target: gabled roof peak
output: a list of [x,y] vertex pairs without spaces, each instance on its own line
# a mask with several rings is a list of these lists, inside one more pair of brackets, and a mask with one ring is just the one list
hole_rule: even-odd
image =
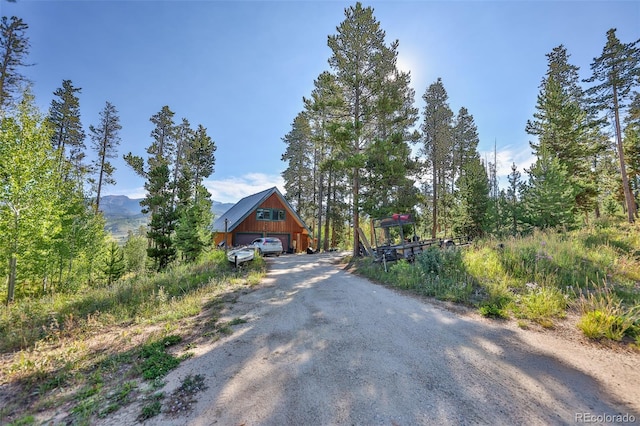
[[294,215],[297,221],[303,226],[308,229],[302,220],[279,190],[275,186],[257,193],[244,197],[222,215],[214,221],[213,231],[221,232],[225,232],[225,218],[227,221],[227,227],[226,231],[230,232],[234,229],[250,214],[272,194],[276,193],[286,206]]

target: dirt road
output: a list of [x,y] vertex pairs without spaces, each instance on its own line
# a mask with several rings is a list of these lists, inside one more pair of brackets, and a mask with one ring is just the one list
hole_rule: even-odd
[[[197,395],[198,401],[188,415],[168,417],[163,413],[145,423],[151,425],[352,425],[489,424],[571,424],[595,420],[599,423],[614,423],[618,420],[640,420],[640,355],[596,348],[592,345],[566,342],[549,334],[520,329],[507,323],[490,321],[473,315],[460,315],[393,291],[348,273],[335,263],[337,254],[270,257],[270,270],[263,287],[243,296],[224,314],[229,319],[241,317],[248,322],[234,326],[234,333],[210,345],[197,347],[196,356],[186,361],[168,376],[165,391],[169,395],[189,373],[203,375],[208,389]],[[107,423],[134,424],[134,414],[123,412],[109,419]]]

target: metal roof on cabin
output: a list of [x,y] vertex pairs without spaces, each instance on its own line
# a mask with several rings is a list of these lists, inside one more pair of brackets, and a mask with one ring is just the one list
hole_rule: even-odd
[[227,219],[227,232],[231,232],[265,200],[274,193],[277,193],[285,204],[293,213],[301,225],[310,233],[309,229],[296,212],[276,187],[271,188],[246,197],[242,199],[214,221],[213,230],[217,232],[225,232],[225,219]]

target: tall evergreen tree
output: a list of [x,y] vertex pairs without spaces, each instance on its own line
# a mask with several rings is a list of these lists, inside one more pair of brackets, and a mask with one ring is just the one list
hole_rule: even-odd
[[176,247],[182,254],[185,260],[189,262],[194,261],[209,245],[211,241],[211,232],[210,228],[213,218],[211,211],[212,202],[211,195],[203,185],[203,180],[211,175],[214,171],[216,146],[214,141],[208,136],[206,127],[199,125],[195,131],[188,132],[189,136],[182,148],[182,159],[180,178],[177,183],[178,189],[178,221],[176,226],[175,239]]
[[519,227],[521,220],[520,205],[519,194],[520,194],[522,185],[521,180],[521,175],[514,162],[511,167],[511,172],[508,176],[508,186],[506,194],[506,199],[508,206],[508,214],[511,227],[511,235],[516,236],[519,231]]
[[280,159],[288,165],[282,173],[285,191],[288,199],[292,204],[298,213],[307,221],[313,218],[312,204],[314,191],[312,178],[313,174],[313,144],[310,125],[306,114],[301,111],[296,117],[291,125],[291,129],[282,139],[286,146],[285,151]]
[[593,129],[595,123],[585,109],[585,94],[579,85],[578,68],[568,62],[570,56],[564,46],[560,45],[547,55],[548,61],[548,70],[541,84],[536,107],[537,111],[534,115],[534,120],[527,121],[526,132],[535,136],[539,140],[529,143],[537,156],[541,150],[546,150],[550,155],[554,155],[567,169],[569,178],[578,190],[573,204],[574,208],[587,212],[593,209],[597,193],[593,175],[590,165],[590,159],[597,155],[603,148]]
[[397,212],[413,212],[418,198],[418,188],[414,186],[415,181],[410,176],[417,174],[418,166],[417,161],[411,159],[411,147],[401,139],[400,135],[396,135],[392,140],[376,140],[370,145],[365,163],[365,173],[363,173],[363,199],[362,208],[374,217],[388,216]]
[[477,149],[479,142],[479,138],[474,118],[465,107],[461,107],[453,122],[452,133],[452,163],[451,165],[452,183],[462,174],[462,169],[467,162],[477,159],[478,155]]
[[212,138],[208,135],[207,130],[204,126],[198,125],[192,137],[186,157],[193,176],[192,182],[195,199],[197,202],[200,196],[205,194],[202,192],[198,192],[198,188],[203,184],[204,179],[208,178],[214,173],[216,145]]
[[464,162],[460,172],[460,176],[457,181],[458,192],[457,197],[459,201],[456,208],[456,213],[454,221],[454,231],[458,234],[474,238],[483,236],[487,227],[487,213],[489,205],[489,184],[486,170],[479,158],[477,156]]
[[385,42],[385,33],[375,18],[371,7],[364,8],[359,1],[355,6],[345,9],[345,19],[337,28],[337,34],[329,36],[328,45],[332,52],[329,62],[331,69],[335,72],[336,80],[342,89],[345,102],[345,109],[342,115],[344,122],[341,133],[344,137],[344,150],[341,154],[344,159],[344,166],[350,170],[353,235],[353,252],[356,256],[359,251],[359,238],[357,230],[360,224],[361,202],[361,175],[366,163],[367,149],[376,139],[389,141],[393,139],[394,134],[401,134],[400,139],[405,140],[404,135],[414,122],[412,102],[412,90],[408,87],[409,75],[398,71],[396,65],[398,50],[398,42],[394,41],[389,46]]
[[25,78],[19,71],[19,67],[27,66],[26,59],[30,47],[29,40],[26,34],[28,26],[23,20],[14,16],[10,18],[3,16],[0,21],[0,111],[5,110],[12,103],[15,93],[21,91],[21,83],[25,82]]
[[[85,250],[97,243],[97,247],[101,247],[103,232],[98,230],[103,219],[92,216],[86,198],[84,184],[88,169],[84,163],[85,153],[85,133],[81,122],[79,98],[80,88],[74,87],[70,80],[63,80],[62,86],[54,92],[55,98],[51,101],[47,121],[52,130],[50,143],[56,157],[57,169],[62,181],[55,193],[58,205],[62,210],[60,216],[60,227],[55,232],[51,232],[56,261],[55,275],[58,289],[63,290],[67,288],[73,273],[74,266]],[[94,261],[92,256],[90,262]]]
[[[325,70],[314,82],[314,89],[309,98],[303,98],[305,109],[305,117],[309,126],[311,141],[313,149],[309,153],[312,171],[310,183],[313,185],[311,202],[315,209],[314,221],[307,222],[317,224],[314,228],[317,236],[318,248],[322,247],[327,251],[329,247],[329,232],[331,209],[334,203],[332,187],[336,172],[341,168],[341,161],[337,158],[344,148],[340,145],[341,139],[336,138],[335,131],[342,123],[341,116],[345,110],[345,106],[341,88],[335,76]],[[324,217],[324,239],[322,235],[323,226]]]
[[57,97],[52,100],[48,119],[53,129],[51,141],[52,146],[57,152],[59,168],[65,180],[69,178],[71,173],[77,182],[82,182],[85,172],[85,168],[82,163],[85,156],[85,133],[82,126],[80,115],[79,99],[77,95],[81,92],[81,88],[75,88],[70,80],[63,80],[62,86],[52,93]]
[[174,113],[166,105],[160,112],[152,116],[150,120],[156,126],[151,133],[153,141],[147,149],[149,156],[146,161],[141,157],[129,153],[123,157],[128,165],[141,176],[146,179],[145,186],[148,195],[141,202],[144,213],[151,213],[151,218],[147,233],[150,242],[147,252],[157,270],[165,269],[174,259],[180,250],[184,258],[190,262],[210,243],[211,205],[210,194],[203,185],[203,180],[213,173],[215,144],[207,134],[206,128],[201,125],[194,132],[185,118],[178,127],[173,122]]
[[153,140],[152,144],[146,149],[149,156],[149,166],[152,168],[157,166],[161,163],[165,163],[169,166],[171,165],[175,155],[177,131],[173,118],[175,114],[168,106],[163,106],[161,111],[151,117],[150,120],[155,126],[151,133]]
[[172,175],[172,204],[176,207],[178,216],[180,213],[180,203],[184,206],[188,204],[191,199],[194,192],[192,171],[190,170],[187,156],[194,137],[194,132],[188,120],[184,117],[181,124],[175,127],[175,151],[173,160]]
[[150,213],[151,215],[147,235],[151,242],[151,244],[147,250],[149,256],[154,262],[156,270],[160,271],[164,269],[174,260],[176,253],[176,249],[173,244],[172,235],[175,228],[176,216],[176,211],[172,203],[173,197],[173,192],[171,188],[171,172],[168,164],[161,162],[150,169],[148,173],[148,179],[144,186],[148,195],[140,202],[143,206],[143,213]]
[[598,83],[587,90],[587,94],[591,96],[591,102],[594,108],[601,111],[609,111],[613,116],[617,151],[628,220],[631,224],[635,221],[636,205],[630,186],[626,166],[622,136],[621,117],[626,108],[626,103],[630,98],[632,89],[639,84],[640,76],[640,50],[638,46],[639,40],[629,43],[621,43],[615,34],[616,30],[612,28],[607,33],[607,41],[601,55],[593,60],[591,67],[593,75],[585,81],[591,83],[596,82]]
[[155,126],[151,133],[153,141],[147,149],[148,156],[146,169],[144,159],[130,153],[124,156],[125,161],[138,174],[146,179],[145,186],[147,193],[146,197],[141,201],[144,213],[150,213],[151,217],[147,235],[150,241],[148,256],[153,259],[155,268],[161,270],[167,267],[175,257],[176,251],[172,241],[172,235],[177,217],[174,202],[175,193],[173,183],[171,167],[175,158],[175,149],[176,129],[173,120],[174,112],[170,110],[168,106],[164,106],[159,113],[152,116],[150,120]]
[[626,162],[628,166],[628,172],[631,190],[634,195],[635,200],[640,200],[640,92],[636,92],[633,100],[630,106],[629,113],[625,120],[626,128],[625,126],[624,150]]
[[448,96],[441,79],[439,77],[436,82],[430,85],[423,96],[425,107],[423,115],[424,119],[421,128],[422,132],[423,150],[426,162],[426,166],[430,173],[432,221],[431,237],[435,238],[439,228],[439,208],[442,204],[446,190],[447,179],[450,175],[452,159],[452,122],[453,114],[448,104]]
[[110,102],[106,102],[104,109],[100,113],[100,118],[97,127],[90,125],[89,129],[92,141],[92,145],[97,157],[92,163],[92,171],[97,175],[97,179],[92,179],[89,181],[95,185],[96,191],[95,211],[98,212],[100,204],[103,185],[116,184],[113,174],[116,169],[109,160],[117,157],[117,148],[120,143],[119,131],[121,130],[120,120],[117,109]]

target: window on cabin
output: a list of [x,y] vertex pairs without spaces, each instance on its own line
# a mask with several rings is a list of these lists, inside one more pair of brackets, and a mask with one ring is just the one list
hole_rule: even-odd
[[256,220],[261,220],[266,221],[271,220],[271,213],[270,209],[264,209],[258,208],[256,214],[257,214],[256,218],[258,219]]
[[256,219],[260,221],[284,221],[286,216],[284,209],[276,209],[260,208],[256,210]]

